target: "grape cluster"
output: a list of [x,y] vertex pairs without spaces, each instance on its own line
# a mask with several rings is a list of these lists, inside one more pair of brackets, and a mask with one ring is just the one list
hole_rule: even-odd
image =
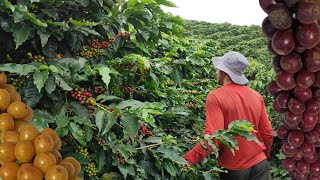
[[91,93],[86,89],[85,88],[82,92],[79,88],[75,88],[74,91],[71,92],[71,97],[76,100],[77,100],[82,104],[90,105],[91,103],[92,102],[88,99],[92,98],[92,93]]
[[98,171],[96,167],[96,164],[94,162],[90,161],[89,162],[85,167],[84,170],[87,174],[87,175],[91,177],[96,176]]
[[145,125],[142,124],[139,131],[140,135],[144,136],[142,137],[149,135],[150,136],[154,136],[154,134],[150,131],[148,129]]
[[103,94],[105,92],[105,88],[102,86],[98,86],[94,87],[94,92],[97,94]]
[[33,61],[38,62],[45,62],[46,60],[44,56],[40,55],[34,55],[33,57]]
[[284,120],[281,126],[277,130],[277,136],[284,141],[280,151],[287,157],[282,161],[282,165],[292,179],[319,179],[320,171],[320,107],[320,43],[320,33],[319,20],[320,2],[312,0],[284,0],[280,1],[272,0],[260,0],[260,7],[269,15],[262,21],[262,30],[265,36],[269,40],[268,49],[273,58],[274,71],[276,72],[276,79],[267,85],[267,92],[275,98],[272,106],[273,110],[284,115]]

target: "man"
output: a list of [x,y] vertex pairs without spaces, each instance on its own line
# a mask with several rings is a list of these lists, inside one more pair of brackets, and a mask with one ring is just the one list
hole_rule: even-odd
[[[212,58],[213,64],[217,70],[216,74],[218,82],[222,87],[212,91],[208,95],[206,101],[206,121],[205,134],[212,134],[215,130],[227,129],[229,123],[235,120],[246,120],[252,123],[256,131],[255,135],[261,144],[247,140],[241,137],[235,137],[239,145],[239,150],[235,150],[235,155],[227,148],[217,142],[214,142],[219,149],[219,156],[218,161],[220,165],[228,170],[228,173],[221,173],[219,177],[223,180],[271,180],[271,177],[268,164],[266,160],[270,155],[270,151],[273,139],[273,129],[267,115],[264,102],[262,96],[257,92],[246,86],[248,79],[242,74],[248,65],[247,59],[240,53],[231,51],[227,53],[222,57]],[[192,165],[197,163],[207,156],[206,151],[199,143],[183,157]]]

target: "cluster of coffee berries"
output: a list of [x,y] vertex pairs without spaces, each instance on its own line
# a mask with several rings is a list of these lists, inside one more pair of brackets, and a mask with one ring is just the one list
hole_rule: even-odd
[[105,88],[102,86],[98,86],[94,87],[94,92],[97,94],[103,94],[105,92]]
[[197,108],[197,105],[193,104],[195,103],[189,102],[184,102],[186,103],[182,103],[189,108]]
[[8,80],[10,83],[11,84],[15,87],[16,90],[18,90],[25,87],[26,83],[26,78],[23,76],[22,76],[18,78],[9,78]]
[[120,68],[133,68],[135,64],[132,62],[128,62],[126,63],[119,63],[118,66]]
[[168,86],[172,86],[175,85],[175,82],[170,80],[165,82],[164,81],[164,85]]
[[118,88],[122,90],[123,93],[128,94],[133,94],[137,92],[137,89],[134,87],[123,87],[122,85],[118,85]]
[[139,131],[140,135],[144,136],[142,137],[149,135],[150,136],[154,136],[154,134],[150,131],[148,129],[145,125],[142,124]]
[[93,40],[90,42],[90,46],[93,48],[98,49],[104,49],[109,47],[111,43],[106,41],[99,42],[98,40]]
[[63,58],[64,55],[60,53],[56,53],[55,56],[55,58],[59,59]]
[[92,40],[90,43],[89,47],[84,47],[83,51],[80,54],[81,56],[86,58],[90,58],[102,55],[105,49],[111,46],[112,43],[114,43],[114,39],[110,38],[109,41],[104,41],[100,42],[97,40]]
[[120,32],[115,36],[118,37],[125,37],[130,36],[130,33],[124,32]]
[[92,102],[88,99],[92,97],[92,93],[91,93],[86,89],[85,88],[82,92],[79,88],[75,88],[74,91],[71,92],[71,97],[76,100],[80,102],[82,104],[90,105],[91,103]]
[[44,56],[40,55],[34,55],[33,57],[33,61],[38,62],[45,62],[46,60]]
[[180,171],[183,172],[187,173],[190,172],[190,166],[186,165],[188,164],[184,164],[180,166]]
[[98,169],[97,171],[96,164],[94,162],[90,161],[89,162],[86,166],[84,170],[88,176],[92,177],[97,175]]
[[126,162],[124,158],[118,158],[118,162],[121,164],[124,164]]
[[89,156],[89,153],[87,148],[81,146],[77,146],[76,152],[80,153],[81,154],[86,158],[90,157]]

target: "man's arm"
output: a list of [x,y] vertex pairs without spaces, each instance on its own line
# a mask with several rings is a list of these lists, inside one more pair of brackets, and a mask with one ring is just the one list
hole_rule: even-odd
[[273,139],[273,130],[270,122],[268,118],[265,106],[263,99],[262,100],[262,111],[260,116],[260,120],[258,128],[259,128],[259,132],[261,136],[266,147],[265,153],[267,157],[270,157],[270,153],[272,145]]
[[[209,93],[209,94],[206,101],[206,125],[204,134],[209,134],[211,135],[214,131],[222,129],[224,129],[224,119],[223,114],[220,103],[219,102],[215,95],[211,93]],[[197,143],[195,147],[182,157],[185,159],[191,164],[196,164],[206,157],[207,157],[207,154],[205,149],[198,143]],[[206,142],[205,144],[209,152],[213,152],[212,151],[210,147]],[[214,141],[215,144],[218,148],[218,142]]]

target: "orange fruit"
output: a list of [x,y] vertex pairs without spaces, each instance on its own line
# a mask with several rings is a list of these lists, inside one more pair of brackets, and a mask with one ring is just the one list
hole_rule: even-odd
[[10,94],[10,103],[17,101],[21,101],[21,96],[18,92],[14,91],[8,94]]
[[22,169],[22,165],[19,170],[17,175],[17,179],[20,180],[43,180],[43,176],[40,170],[32,165],[32,166],[23,167]]
[[15,144],[19,142],[19,134],[17,132],[13,131],[6,131],[4,134],[3,138],[3,142],[10,142]]
[[59,138],[56,132],[54,132],[56,131],[50,128],[47,128],[45,129],[41,132],[41,134],[45,134],[51,136],[52,140],[53,140],[55,145],[58,143],[59,139]]
[[32,163],[24,163],[20,165],[20,169],[28,167],[34,167]]
[[0,89],[0,111],[5,111],[8,107],[10,104],[10,95],[8,91],[4,89]]
[[31,125],[27,125],[21,129],[19,139],[20,137],[20,141],[25,140],[29,140],[27,141],[33,142],[36,137],[38,137],[40,133],[39,132],[39,131],[35,126]]
[[62,162],[58,165],[60,165],[66,168],[66,169],[68,173],[68,177],[70,177],[67,179],[70,179],[75,176],[75,170],[73,165],[69,162]]
[[55,145],[54,149],[61,150],[62,142],[60,138],[59,138],[56,144]]
[[6,142],[1,144],[0,145],[0,161],[8,162],[13,161],[17,160],[16,159],[14,152],[15,150],[15,144],[13,143]]
[[47,180],[68,180],[68,173],[65,167],[64,167],[60,165],[55,165],[49,168],[48,169],[46,173],[45,178]]
[[23,140],[25,141],[20,141],[16,144],[14,153],[16,158],[21,162],[26,163],[31,161],[35,155],[35,151],[32,143],[29,141]]
[[43,175],[45,175],[49,167],[56,165],[56,160],[55,156],[51,153],[47,152],[43,153],[41,153],[35,156],[37,157],[34,158],[33,165],[41,171]]
[[0,177],[4,180],[16,180],[17,178],[17,174],[19,170],[19,165],[14,162],[7,162],[3,164],[0,169]]
[[4,87],[5,91],[6,90],[10,93],[14,91],[16,91],[14,86],[10,84],[5,84]]
[[81,166],[79,162],[73,157],[68,157],[62,160],[64,161],[61,162],[69,162],[73,165],[75,170],[75,175],[73,176],[77,176],[80,172],[81,170]]
[[15,120],[15,124],[14,131],[16,131],[17,133],[21,133],[20,132],[27,124],[27,122],[20,120]]
[[34,111],[33,113],[32,107],[31,109],[28,105],[28,111],[27,115],[23,118],[19,119],[20,120],[26,121],[26,122],[30,121],[33,117],[34,115]]
[[28,113],[28,107],[25,103],[18,101],[12,103],[8,106],[7,111],[10,115],[11,114],[14,119],[20,119],[26,117]]
[[0,130],[3,131],[10,131],[14,129],[14,120],[12,116],[10,114],[6,113],[1,113],[0,116]]
[[54,143],[51,137],[51,136],[44,134],[42,134],[38,136],[34,141],[34,148],[36,152],[36,154],[38,154],[44,152],[50,152],[52,151],[54,147]]
[[56,158],[56,162],[57,164],[61,162],[62,161],[62,157],[59,151],[55,149],[51,152],[55,157]]
[[4,88],[4,86],[7,82],[7,76],[3,73],[1,73],[0,76],[0,86],[3,86]]

